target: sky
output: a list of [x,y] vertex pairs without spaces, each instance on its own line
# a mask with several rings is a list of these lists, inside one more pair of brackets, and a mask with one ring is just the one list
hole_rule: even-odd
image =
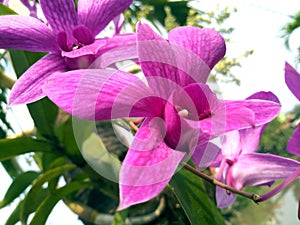
[[242,68],[235,69],[235,73],[241,81],[241,85],[239,87],[235,85],[221,84],[220,86],[224,99],[238,99],[245,98],[258,91],[271,91],[277,95],[282,105],[282,112],[286,112],[292,109],[298,102],[286,86],[284,80],[284,65],[286,61],[295,66],[295,62],[297,53],[296,49],[300,44],[300,32],[295,32],[291,37],[290,46],[292,51],[289,51],[285,48],[283,39],[280,38],[281,32],[280,28],[290,21],[289,15],[294,15],[300,8],[300,1],[287,0],[283,1],[261,0],[204,0],[199,3],[201,11],[207,8],[213,9],[218,4],[221,6],[229,6],[237,8],[237,12],[232,14],[226,24],[235,28],[234,32],[230,36],[232,42],[227,44],[227,56],[238,56],[246,50],[254,50],[253,54],[247,58],[242,60]]
[[[227,56],[235,57],[247,50],[254,50],[253,54],[242,61],[242,67],[235,70],[235,73],[241,81],[240,87],[232,84],[219,84],[224,99],[242,99],[258,91],[271,91],[277,95],[281,102],[282,106],[282,112],[286,112],[292,109],[298,102],[296,98],[291,94],[284,81],[284,68],[285,60],[295,66],[296,49],[300,44],[300,31],[291,36],[291,40],[290,44],[292,51],[289,51],[285,48],[283,39],[280,38],[281,33],[279,29],[289,21],[289,15],[295,14],[300,8],[300,1],[290,0],[281,1],[263,0],[201,0],[198,7],[202,10],[210,9],[214,9],[218,3],[221,6],[237,7],[237,12],[232,14],[231,18],[227,21],[226,26],[231,26],[236,29],[230,36],[232,42],[227,44]],[[47,221],[47,225],[66,224],[80,225],[75,216],[60,204],[55,210]],[[30,129],[33,125],[23,111],[18,109],[24,108],[24,106],[18,106],[13,109],[14,113],[10,115],[11,120],[19,120],[17,127],[22,126],[23,130]],[[0,192],[0,198],[1,200],[11,181],[1,166],[0,168],[0,175],[1,179]],[[4,224],[5,219],[14,206],[0,210],[0,225]],[[29,121],[29,123],[24,123],[24,121]]]

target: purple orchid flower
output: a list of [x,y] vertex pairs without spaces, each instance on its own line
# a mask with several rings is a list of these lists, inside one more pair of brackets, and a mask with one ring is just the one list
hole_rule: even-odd
[[[297,99],[300,101],[300,75],[290,64],[286,63],[285,66],[285,80],[288,87]],[[289,152],[295,155],[300,156],[300,126],[298,126],[295,130],[291,138],[288,143],[287,148]]]
[[8,1],[10,0],[0,0],[0,3],[4,5],[8,5]]
[[146,83],[135,75],[117,70],[76,70],[65,73],[53,75],[44,86],[43,90],[51,100],[64,110],[79,118],[91,120],[107,120],[128,117],[141,117],[146,118],[138,130],[122,165],[119,178],[120,186],[120,202],[119,209],[123,209],[132,205],[144,202],[158,195],[168,183],[181,161],[193,151],[195,146],[206,142],[211,138],[233,130],[264,124],[274,118],[279,113],[280,105],[271,101],[258,100],[232,101],[219,100],[205,83],[212,68],[225,55],[225,44],[223,39],[215,30],[190,27],[181,27],[173,29],[166,40],[155,33],[148,25],[139,23],[137,27],[137,37],[138,59],[146,79]]
[[[255,150],[258,148],[260,137],[267,124],[261,126],[234,131],[225,134],[221,148],[221,153],[211,165],[216,165],[217,163],[220,169],[217,175],[217,179],[238,190],[240,190],[246,186],[272,185],[275,180],[279,180],[288,179],[290,183],[296,176],[292,173],[296,172],[298,176],[299,174],[300,163],[294,160],[270,154],[255,153]],[[216,193],[217,206],[221,208],[230,206],[236,200],[236,195],[225,190],[217,186]],[[270,100],[276,102],[280,102],[275,95],[269,92],[258,92],[248,98],[249,99],[261,99]],[[292,179],[288,177],[292,175]]]
[[74,0],[55,0],[51,1],[45,0],[41,0],[40,5],[49,25],[47,25],[38,19],[28,16],[12,15],[0,16],[0,48],[7,49],[16,49],[40,52],[50,52],[28,69],[15,84],[12,90],[9,101],[9,105],[29,103],[40,99],[45,96],[41,87],[49,76],[56,72],[65,72],[73,69],[84,68],[88,68],[98,56],[113,48],[127,43],[131,43],[135,41],[135,35],[120,35],[110,38],[95,39],[96,35],[105,28],[108,24],[112,20],[131,4],[132,0],[78,0],[78,11],[75,10]]
[[37,11],[36,4],[36,0],[33,1],[33,4],[31,4],[29,0],[21,0],[22,4],[27,7],[30,13],[30,16],[37,18]]

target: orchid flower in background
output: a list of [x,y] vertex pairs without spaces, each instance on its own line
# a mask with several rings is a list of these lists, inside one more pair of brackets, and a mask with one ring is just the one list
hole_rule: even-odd
[[56,72],[65,72],[73,69],[84,68],[88,68],[99,55],[115,47],[136,41],[134,35],[119,35],[112,38],[107,38],[95,39],[96,36],[117,16],[131,4],[132,0],[93,0],[89,1],[81,0],[78,1],[78,9],[76,12],[74,0],[40,0],[40,4],[48,25],[35,18],[29,16],[13,15],[0,16],[0,48],[25,50],[37,52],[50,52],[29,68],[17,81],[12,90],[9,101],[9,105],[29,103],[40,99],[45,96],[42,90],[42,86],[50,75]]
[[0,0],[0,3],[4,5],[8,5],[9,0]]
[[261,100],[229,101],[220,100],[205,83],[212,68],[225,55],[225,44],[223,39],[215,30],[190,27],[179,27],[171,30],[167,41],[154,32],[148,25],[139,23],[137,27],[137,37],[138,59],[146,79],[146,83],[132,74],[117,70],[75,70],[51,76],[43,88],[48,97],[61,108],[67,112],[79,118],[91,120],[107,120],[128,117],[141,117],[146,118],[138,130],[122,165],[119,178],[120,188],[120,201],[119,210],[135,204],[147,201],[158,195],[168,183],[175,172],[180,162],[192,152],[198,144],[202,145],[211,138],[233,130],[265,124],[274,118],[280,110],[280,105],[274,102]]
[[[219,170],[217,175],[217,179],[230,186],[238,190],[242,189],[246,186],[271,185],[276,180],[292,179],[288,181],[295,179],[294,172],[300,169],[300,162],[290,159],[270,154],[255,153],[255,151],[258,147],[260,138],[263,131],[267,124],[261,126],[234,131],[225,134],[221,147],[221,153],[212,164],[212,166],[218,164]],[[236,195],[225,190],[217,186],[216,193],[217,206],[221,208],[230,206],[236,200]],[[270,92],[258,92],[248,98],[249,99],[262,99],[274,101],[279,103],[279,101],[275,95]],[[293,174],[293,179],[288,177]],[[299,172],[296,173],[300,176]]]
[[21,0],[22,4],[27,7],[30,13],[30,16],[37,18],[38,18],[37,15],[37,13],[36,0],[33,0],[33,4],[31,4],[29,0]]
[[[286,63],[285,66],[285,80],[288,87],[297,99],[300,101],[300,75],[290,64]],[[295,155],[300,156],[300,127],[298,124],[298,126],[295,130],[291,138],[288,143],[287,148],[289,152]]]

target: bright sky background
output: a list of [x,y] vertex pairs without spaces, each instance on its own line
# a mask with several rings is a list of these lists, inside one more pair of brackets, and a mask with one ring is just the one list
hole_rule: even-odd
[[[284,82],[284,66],[285,60],[295,66],[296,49],[300,44],[300,31],[291,36],[291,51],[286,50],[283,39],[278,38],[281,35],[280,28],[289,21],[289,15],[294,15],[300,8],[300,1],[290,0],[281,1],[263,0],[199,0],[200,4],[201,10],[210,9],[214,9],[216,5],[225,6],[236,7],[238,11],[231,16],[226,25],[236,28],[231,37],[232,43],[227,43],[227,55],[235,57],[241,54],[246,50],[254,49],[254,54],[250,56],[242,61],[242,68],[236,70],[235,74],[241,79],[241,86],[231,85],[220,85],[224,99],[242,99],[258,91],[271,91],[278,96],[282,104],[282,113],[292,109],[297,102],[296,98],[290,93]],[[47,225],[73,224],[74,225],[80,224],[74,216],[61,206],[55,208],[55,211],[47,222]],[[0,199],[2,199],[6,190],[11,182],[4,170],[0,166],[0,175],[1,179],[0,192]],[[0,225],[2,225],[8,216],[11,208],[0,209]],[[22,125],[24,119],[24,115],[14,114]],[[296,208],[290,210],[297,210]]]

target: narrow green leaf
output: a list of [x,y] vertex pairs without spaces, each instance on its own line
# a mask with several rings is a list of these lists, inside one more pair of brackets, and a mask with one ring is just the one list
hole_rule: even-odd
[[57,203],[59,201],[64,197],[68,196],[74,192],[87,187],[91,186],[91,183],[87,183],[79,182],[75,181],[75,182],[70,183],[61,188],[56,190],[52,194],[47,196],[43,202],[41,203],[34,216],[30,223],[30,225],[37,225],[46,224],[47,219],[51,212],[54,207]]
[[112,225],[125,225],[126,223],[126,219],[129,211],[128,209],[124,209],[126,210],[119,211],[115,213],[113,223],[112,221]]
[[8,159],[1,162],[2,165],[6,171],[9,176],[13,179],[14,179],[23,172],[22,168],[21,167],[16,159],[17,158],[10,158],[12,159]]
[[30,190],[27,194],[24,199],[24,202],[21,211],[21,221],[26,224],[26,222],[30,213],[28,210],[29,206],[34,202],[36,198],[43,189],[42,185],[46,182],[50,182],[52,180],[57,178],[66,172],[76,168],[77,167],[73,164],[68,164],[70,165],[65,165],[49,170],[42,175],[38,178],[35,181]]
[[192,225],[199,225],[197,224],[206,225],[213,225],[211,224],[225,225],[224,219],[222,217],[219,211],[216,207],[214,203],[209,198],[204,187],[201,179],[183,168],[174,175],[170,183],[180,203],[184,210]]
[[0,15],[8,15],[17,14],[17,13],[13,11],[13,10],[8,7],[7,7],[4,5],[0,3]]
[[101,140],[99,136],[94,133],[92,133],[85,141],[83,144],[82,149],[82,153],[84,157],[87,161],[92,167],[95,170],[102,176],[108,179],[116,182],[118,181],[119,173],[121,167],[121,163],[118,158],[109,153]]
[[37,52],[33,52],[18,50],[9,50],[14,69],[16,73],[17,77],[19,77],[33,64],[38,60],[46,54],[44,53]]
[[[87,163],[86,162],[83,157],[81,153],[79,148],[81,147],[81,138],[87,137],[84,133],[86,128],[83,121],[82,125],[84,126],[77,127],[75,126],[74,128],[73,124],[73,118],[70,117],[67,121],[60,125],[58,133],[59,131],[59,136],[60,140],[63,144],[65,149],[65,151],[69,158],[78,165],[82,165]],[[76,136],[75,135],[74,130],[77,129],[77,132],[80,132],[80,135]],[[88,126],[89,126],[88,130],[92,130],[92,126],[91,128],[89,124]],[[85,123],[90,124],[92,123],[85,121]]]
[[[20,221],[21,210],[23,205],[24,201],[20,201],[16,208],[13,211],[7,220],[5,224],[6,225],[14,225],[19,221]],[[28,206],[27,210],[29,214],[33,213],[41,203],[46,197],[47,195],[47,191],[44,189],[42,189],[37,196],[35,200],[35,201],[32,202],[32,204]]]
[[8,205],[9,204],[19,196],[20,194],[24,192],[27,187],[39,176],[39,173],[34,171],[29,171],[25,172],[16,177],[16,178],[12,183],[8,189],[5,195],[3,200],[0,203],[0,208],[2,208]]
[[58,113],[58,107],[46,97],[36,102],[28,104],[27,106],[32,117],[34,121],[34,123],[40,134],[44,137],[54,140],[56,140],[55,135],[54,129],[55,123]]
[[0,139],[0,161],[1,161],[20,155],[27,153],[34,152],[49,152],[53,151],[52,145],[48,142],[37,139],[35,139],[27,137],[21,137],[23,138],[7,139]]

